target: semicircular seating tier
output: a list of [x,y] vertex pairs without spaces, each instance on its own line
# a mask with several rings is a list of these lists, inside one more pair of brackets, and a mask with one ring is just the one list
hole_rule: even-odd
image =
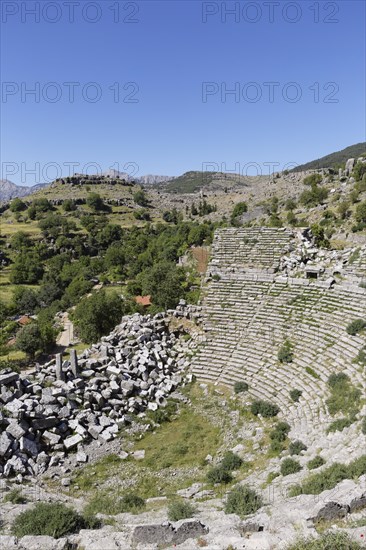
[[[237,381],[246,381],[249,386],[248,394],[253,399],[267,399],[279,405],[282,415],[299,434],[313,433],[315,424],[323,426],[335,419],[329,415],[325,402],[329,394],[327,382],[330,373],[343,371],[349,375],[353,384],[361,388],[366,396],[365,378],[361,366],[353,361],[366,342],[362,335],[351,336],[346,332],[347,325],[356,318],[366,319],[366,290],[360,287],[351,287],[337,283],[331,286],[304,278],[292,279],[277,272],[281,257],[289,248],[294,237],[289,230],[265,228],[221,229],[216,232],[212,249],[212,256],[208,269],[208,278],[202,301],[205,339],[192,363],[194,374],[203,381],[232,385]],[[291,363],[280,363],[277,352],[287,339],[293,347],[293,359]],[[298,404],[292,401],[288,392],[296,388],[303,392]]]

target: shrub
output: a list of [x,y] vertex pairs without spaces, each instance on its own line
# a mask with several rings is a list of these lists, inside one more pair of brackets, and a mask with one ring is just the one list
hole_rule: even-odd
[[366,223],[366,201],[362,201],[356,208],[355,216],[357,223],[358,221],[361,225],[362,224]]
[[192,518],[196,512],[195,507],[188,502],[182,501],[175,501],[170,504],[168,508],[168,519],[171,521],[178,521],[182,519]]
[[145,209],[141,208],[142,209],[135,210],[133,214],[135,218],[135,219],[140,220],[150,221],[151,219],[150,213]]
[[307,446],[301,441],[300,440],[296,440],[296,441],[290,443],[289,447],[289,451],[291,455],[299,455],[301,451],[303,451],[307,450]]
[[321,182],[322,181],[322,177],[320,174],[314,173],[316,174],[312,174],[304,178],[303,183],[310,186],[315,185]]
[[331,389],[331,397],[326,400],[326,401],[330,414],[334,415],[339,412],[343,412],[345,414],[349,414],[352,418],[359,409],[361,396],[361,391],[352,385],[348,376],[344,373],[333,373],[328,379],[328,384]]
[[362,550],[362,547],[355,541],[351,540],[348,534],[343,532],[338,531],[336,532],[327,532],[323,534],[318,538],[303,538],[288,546],[286,550]]
[[[364,346],[358,353],[358,354],[355,359],[354,362],[356,362],[366,366],[366,346]],[[362,288],[366,288],[366,283],[365,286]]]
[[61,503],[47,503],[41,502],[36,504],[34,508],[24,511],[15,518],[12,528],[13,534],[19,538],[28,535],[43,535],[58,538],[77,532],[83,528],[88,528],[91,523],[95,527],[95,520],[85,518],[70,508]]
[[293,360],[293,356],[292,347],[291,343],[287,340],[286,340],[279,350],[278,353],[278,360],[282,363],[291,363]]
[[10,502],[13,504],[25,504],[28,500],[23,496],[20,488],[15,488],[10,491],[10,492],[6,494],[4,498],[4,502]]
[[119,509],[123,512],[127,512],[136,513],[145,507],[145,500],[137,495],[132,493],[123,496],[119,501]]
[[75,201],[71,199],[67,199],[63,201],[62,206],[63,210],[66,212],[68,212],[75,211],[77,208]]
[[298,402],[302,394],[302,391],[298,389],[294,389],[290,391],[290,397],[294,402]]
[[240,381],[239,382],[235,382],[234,387],[234,392],[238,394],[248,390],[249,388],[248,384],[246,382]]
[[226,468],[221,465],[218,465],[218,466],[211,468],[207,473],[206,477],[208,482],[213,484],[220,483],[227,483],[231,482],[233,478],[232,477],[231,473]]
[[327,189],[319,187],[316,185],[312,185],[310,190],[306,190],[301,194],[300,199],[300,203],[305,206],[312,207],[317,205],[323,203],[328,196],[328,192]]
[[261,415],[266,418],[273,417],[277,415],[281,411],[277,405],[265,400],[254,400],[251,406],[251,412],[256,416]]
[[366,455],[364,455],[346,465],[338,463],[334,463],[330,466],[321,472],[313,474],[304,481],[301,486],[296,486],[291,494],[293,496],[300,494],[318,494],[325,490],[333,489],[341,480],[348,479],[357,478],[366,473]]
[[238,223],[238,219],[243,213],[247,212],[248,208],[246,203],[244,202],[240,202],[235,205],[235,206],[231,215],[231,221],[232,225],[237,225]]
[[302,468],[300,464],[297,461],[290,458],[285,458],[282,462],[280,467],[280,471],[283,476],[285,476],[299,472]]
[[283,451],[285,447],[283,442],[277,439],[273,439],[275,440],[272,440],[270,446],[270,450],[271,452],[276,454],[276,455],[282,452]]
[[224,468],[228,471],[237,470],[241,466],[243,462],[241,458],[236,454],[231,451],[227,451],[229,452],[226,452],[222,461],[221,462],[220,466]]
[[270,433],[270,438],[275,441],[285,441],[290,430],[290,427],[288,423],[284,422],[278,422]]
[[[145,503],[144,499],[133,493],[125,495],[118,494],[107,491],[98,491],[89,501],[83,512],[85,513],[88,517],[98,513],[109,515],[114,515],[128,512],[133,514],[137,514],[145,507]],[[116,455],[109,455],[108,459],[117,459]]]
[[263,506],[262,497],[249,487],[245,485],[240,485],[236,487],[229,493],[225,507],[225,511],[228,515],[233,513],[238,515],[241,517],[255,512]]
[[296,206],[296,201],[293,199],[287,199],[286,203],[285,204],[285,208],[287,211],[291,211],[295,209],[297,205]]
[[310,470],[315,469],[325,464],[325,460],[320,456],[319,455],[308,461],[307,466],[308,469]]
[[356,319],[350,323],[349,324],[346,329],[348,334],[352,335],[356,335],[364,329],[365,329],[366,325],[366,321],[362,319]]
[[361,181],[363,177],[366,172],[366,165],[364,162],[358,161],[355,165],[353,169],[353,174],[356,180],[357,181]]
[[133,194],[133,198],[134,202],[140,206],[145,207],[147,207],[149,203],[146,194],[141,190],[138,191]]

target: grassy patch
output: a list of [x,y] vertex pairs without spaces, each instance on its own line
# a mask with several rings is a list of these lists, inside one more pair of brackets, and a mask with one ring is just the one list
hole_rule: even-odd
[[6,494],[4,498],[4,502],[10,502],[13,504],[25,504],[28,500],[24,497],[20,488],[15,488],[10,491],[10,492]]
[[327,434],[328,433],[339,431],[343,431],[346,427],[348,427],[353,424],[354,420],[354,418],[341,418],[332,422],[329,426],[327,430]]
[[312,377],[316,379],[320,379],[320,377],[311,367],[307,366],[305,369],[308,374],[312,376]]
[[149,433],[134,447],[138,450],[145,449],[145,465],[156,471],[172,466],[177,467],[192,466],[196,466],[200,465],[208,454],[213,454],[219,446],[220,440],[220,429],[214,426],[205,418],[196,414],[187,408],[181,412],[180,416],[173,422],[165,423],[155,434]]
[[89,491],[97,484],[101,485],[112,475],[118,472],[119,467],[123,461],[115,454],[111,454],[104,457],[99,461],[85,467],[77,473],[73,480],[74,484],[79,486],[82,491]]
[[325,460],[320,456],[318,455],[309,461],[308,460],[307,467],[309,470],[315,469],[325,464]]
[[[98,498],[104,500],[105,508],[114,509],[113,497],[119,498],[131,492],[144,499],[154,497],[166,496],[170,498],[175,496],[177,490],[189,487],[193,482],[204,481],[207,468],[205,459],[208,454],[215,455],[222,442],[223,430],[226,425],[225,420],[216,414],[215,404],[218,399],[210,395],[204,398],[200,389],[194,385],[190,388],[183,388],[182,392],[190,395],[192,406],[180,405],[180,414],[172,416],[153,431],[146,432],[142,438],[134,441],[134,450],[145,450],[145,459],[137,461],[132,458],[123,461],[116,455],[110,455],[95,463],[86,465],[74,475],[72,487],[79,486],[79,490],[75,490],[74,494],[80,496],[80,490],[85,493],[92,510],[96,510]],[[203,406],[205,402],[213,403],[213,408],[207,413]],[[131,443],[132,436],[123,435]],[[216,421],[218,425],[211,423]]]
[[332,374],[327,381],[331,391],[331,396],[326,401],[330,414],[334,415],[340,412],[347,415],[354,416],[358,411],[360,407],[361,395],[361,391],[352,385],[348,376],[342,372],[337,374]]
[[322,491],[332,489],[341,481],[345,479],[356,479],[366,473],[366,455],[364,455],[347,465],[335,463],[318,473],[313,474],[304,480],[302,485],[297,485],[292,488],[290,492],[290,496],[296,496],[300,494],[320,494]]
[[362,547],[356,542],[351,540],[348,534],[341,532],[328,532],[318,538],[306,538],[299,539],[294,543],[288,546],[286,550],[356,550],[361,550]]
[[140,513],[145,507],[145,500],[137,495],[133,493],[124,494],[114,493],[110,491],[98,491],[89,501],[84,511],[88,516],[99,513],[109,515],[114,515],[127,512],[135,514]]

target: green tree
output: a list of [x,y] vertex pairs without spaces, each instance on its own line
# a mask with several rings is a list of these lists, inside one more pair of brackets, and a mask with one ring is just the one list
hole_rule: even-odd
[[39,295],[35,290],[20,286],[14,289],[13,296],[13,307],[14,311],[20,314],[34,314],[38,306],[39,308]]
[[139,220],[150,221],[151,219],[150,213],[145,209],[144,208],[140,208],[142,209],[135,210],[133,214],[135,218],[135,219]]
[[19,231],[15,233],[14,234],[10,240],[11,248],[18,251],[23,248],[29,248],[32,246],[32,242],[29,236],[29,234],[23,231]]
[[98,193],[90,193],[86,199],[86,203],[92,210],[96,211],[100,211],[105,209],[105,205],[102,198],[101,197]]
[[233,211],[231,215],[231,225],[235,225],[239,224],[239,217],[244,213],[248,211],[248,207],[246,203],[244,202],[238,202],[234,207]]
[[317,224],[313,224],[312,226],[311,224],[311,230],[317,246],[325,248],[328,248],[330,245],[329,241],[325,234],[324,229],[324,228]]
[[324,202],[328,196],[328,192],[327,189],[320,187],[316,185],[312,185],[310,190],[306,190],[301,194],[300,199],[301,204],[305,206],[311,207],[315,206]]
[[358,161],[355,166],[353,170],[353,174],[356,180],[357,181],[361,181],[363,177],[364,174],[366,174],[366,162],[364,162]]
[[290,199],[287,200],[285,204],[285,209],[289,211],[291,211],[295,209],[297,205],[295,200],[290,198]]
[[36,250],[28,250],[22,249],[15,259],[10,271],[10,281],[15,284],[32,284],[37,283],[41,279],[44,272],[43,265]]
[[42,339],[41,333],[38,325],[36,322],[32,322],[22,328],[18,333],[16,339],[16,347],[21,351],[25,352],[33,360],[37,350],[41,349],[43,344]]
[[366,201],[362,201],[356,208],[355,217],[358,222],[362,223],[366,223]]
[[28,209],[28,214],[29,218],[33,220],[36,219],[40,219],[44,213],[50,211],[54,210],[54,208],[52,204],[45,198],[41,198],[39,199],[35,199],[32,203]]
[[119,243],[112,243],[106,251],[104,259],[105,266],[109,269],[113,267],[117,268],[119,273],[123,273],[123,269],[126,263],[125,254],[123,246]]
[[75,211],[77,207],[75,201],[71,199],[67,199],[63,201],[62,206],[63,210],[66,212],[68,212]]
[[146,195],[143,190],[138,190],[140,191],[136,191],[133,196],[133,199],[135,203],[142,207],[147,207],[149,203]]
[[350,214],[350,204],[348,201],[344,200],[345,201],[340,202],[337,209],[340,219],[344,220],[348,218]]
[[10,205],[10,210],[15,213],[16,212],[21,212],[25,210],[26,210],[27,207],[25,203],[19,198],[14,198],[16,199],[13,199]]
[[83,341],[89,343],[98,341],[102,336],[107,334],[120,322],[124,309],[123,303],[119,296],[115,293],[107,295],[104,291],[99,291],[88,297],[82,299],[75,309],[73,316],[78,333]]
[[93,286],[93,282],[87,279],[81,274],[73,279],[66,289],[63,297],[62,302],[65,308],[67,308],[77,303],[79,299],[91,290]]
[[187,240],[188,245],[192,245],[199,246],[203,244],[205,240],[211,236],[211,230],[209,226],[205,224],[193,225],[190,230],[188,235]]
[[175,307],[180,299],[184,294],[183,284],[185,280],[185,273],[183,269],[177,266],[172,262],[166,261],[156,262],[151,269],[144,271],[141,278],[142,282],[142,293],[151,295],[153,304],[162,308],[166,309]]

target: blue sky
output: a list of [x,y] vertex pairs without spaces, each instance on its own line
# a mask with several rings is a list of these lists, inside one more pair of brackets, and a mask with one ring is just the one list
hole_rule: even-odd
[[[93,163],[105,170],[112,166],[140,176],[147,173],[177,175],[189,170],[218,169],[255,173],[257,164],[264,173],[268,173],[267,163],[275,163],[278,170],[290,162],[299,164],[365,140],[365,3],[361,1],[238,2],[162,1],[125,2],[116,0],[88,1],[2,1],[2,95],[1,99],[2,121],[1,147],[2,177],[26,186],[51,180],[57,175],[78,171],[96,172],[86,164]],[[26,94],[29,89],[36,89],[36,94]],[[75,101],[70,101],[72,87]]]

